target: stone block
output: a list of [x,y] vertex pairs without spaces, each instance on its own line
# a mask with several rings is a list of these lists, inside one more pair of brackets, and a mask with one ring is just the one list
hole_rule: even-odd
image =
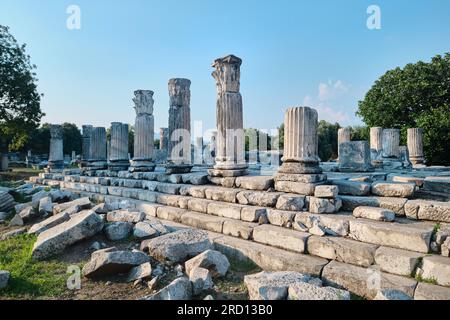
[[270,225],[262,225],[253,229],[253,237],[254,241],[264,244],[301,253],[305,252],[307,239],[310,237],[310,234],[284,228]]

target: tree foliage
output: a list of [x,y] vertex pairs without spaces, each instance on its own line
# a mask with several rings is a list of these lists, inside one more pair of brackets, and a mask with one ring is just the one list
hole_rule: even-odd
[[38,126],[43,115],[40,106],[41,95],[37,92],[37,78],[34,72],[36,66],[31,64],[30,58],[25,51],[25,44],[19,45],[15,38],[9,32],[9,28],[4,26],[0,25],[0,151],[13,151],[18,150],[26,144],[30,131]]
[[337,145],[338,130],[342,127],[338,123],[332,124],[326,121],[322,120],[318,123],[319,149],[319,156],[322,161],[328,161],[337,158],[338,154],[338,143]]
[[386,128],[400,128],[402,133],[402,143],[406,142],[406,132],[407,128],[419,127],[424,129],[424,152],[429,164],[450,165],[450,158],[447,153],[450,148],[450,52],[442,56],[437,54],[429,63],[420,61],[414,64],[409,64],[404,67],[388,71],[379,79],[367,93],[364,100],[359,102],[359,108],[357,115],[361,116],[368,127],[378,126]]

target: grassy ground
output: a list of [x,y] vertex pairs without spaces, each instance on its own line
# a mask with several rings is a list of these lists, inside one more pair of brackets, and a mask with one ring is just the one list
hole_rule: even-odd
[[34,261],[31,257],[31,252],[33,245],[36,240],[34,236],[26,235],[21,235],[16,237],[0,242],[0,269],[11,271],[11,279],[9,285],[6,289],[0,290],[0,295],[9,298],[47,298],[56,297],[61,294],[65,290],[67,263],[54,260],[42,262]]
[[40,173],[44,171],[42,170],[35,170],[31,168],[14,168],[10,171],[4,172],[0,172],[0,186],[9,187],[16,187],[23,183],[19,182],[22,180],[26,180],[33,176],[37,176]]

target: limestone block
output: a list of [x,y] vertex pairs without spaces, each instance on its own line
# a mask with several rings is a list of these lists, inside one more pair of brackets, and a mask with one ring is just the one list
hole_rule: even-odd
[[381,247],[376,251],[375,258],[375,263],[379,266],[381,270],[389,273],[394,274],[405,276],[412,276],[418,264],[420,258],[421,258],[425,255],[418,253],[405,250],[397,249],[386,247]]
[[240,204],[249,205],[253,205],[265,207],[275,207],[278,199],[281,193],[272,192],[254,191],[241,191],[236,196],[237,200]]
[[333,213],[338,212],[342,205],[342,201],[338,198],[334,199],[326,199],[314,197],[310,197],[309,200],[309,212],[314,213]]
[[424,283],[419,283],[415,291],[414,300],[450,300],[450,288]]
[[242,205],[226,203],[214,202],[212,202],[208,204],[208,209],[207,207],[208,214],[216,215],[220,217],[224,217],[234,219],[240,220],[241,219],[241,215]]
[[295,215],[295,221],[304,224],[308,228],[312,228],[316,220],[321,226],[325,228],[327,234],[333,235],[346,236],[348,235],[350,228],[350,221],[354,220],[354,217],[349,215],[340,215],[336,214],[332,215],[314,214],[308,213],[300,213]]
[[395,220],[395,212],[392,211],[387,209],[371,207],[367,207],[361,206],[363,207],[357,207],[353,212],[353,216],[357,218],[363,218],[378,221],[388,221],[390,222]]
[[363,182],[359,182],[346,180],[334,180],[332,181],[333,185],[337,186],[339,190],[339,195],[343,195],[364,196],[369,194],[371,189],[371,184]]
[[253,229],[259,225],[255,223],[245,222],[241,221],[232,219],[226,219],[223,225],[223,229],[222,233],[226,235],[230,235],[236,237],[242,238],[243,239],[248,240],[252,238]]
[[192,227],[207,230],[212,232],[223,233],[223,225],[226,220],[225,218],[218,217],[199,213],[191,212],[185,212],[181,217],[181,223]]
[[277,201],[276,208],[280,210],[291,211],[302,211],[305,204],[305,196],[301,195],[291,194],[283,194],[281,195],[280,195]]
[[253,237],[254,241],[264,244],[301,253],[305,252],[307,239],[310,237],[310,234],[284,228],[270,225],[262,225],[253,229]]
[[237,177],[235,182],[236,186],[236,187],[244,189],[253,190],[265,191],[274,186],[274,182],[273,177],[267,176],[246,176],[242,177]]
[[317,186],[322,184],[320,183],[304,183],[300,182],[282,181],[276,181],[275,184],[275,188],[277,191],[289,193],[294,193],[304,195],[310,195],[310,196],[314,195],[316,185]]
[[372,194],[385,197],[390,197],[409,198],[413,196],[416,188],[415,184],[409,183],[398,183],[380,182],[376,182],[372,184]]
[[295,217],[296,213],[291,211],[284,211],[272,209],[267,209],[267,217],[270,224],[278,226],[287,226],[288,224],[293,222]]
[[315,189],[314,197],[318,198],[322,198],[331,199],[335,198],[338,196],[339,190],[337,186],[334,186],[325,185],[321,186],[317,186]]
[[423,258],[422,267],[421,278],[429,280],[435,280],[438,285],[445,286],[450,286],[450,258],[441,256],[428,256]]

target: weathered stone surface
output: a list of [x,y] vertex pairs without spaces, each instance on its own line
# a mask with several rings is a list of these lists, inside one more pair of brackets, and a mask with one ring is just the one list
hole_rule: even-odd
[[380,222],[357,219],[350,221],[350,232],[349,236],[354,239],[359,241],[402,249],[424,253],[428,253],[431,238],[433,231],[433,226],[427,225],[421,225],[390,223]]
[[288,224],[293,222],[296,214],[295,212],[288,211],[284,211],[272,209],[268,209],[267,212],[267,216],[269,223],[278,226],[287,226]]
[[26,227],[22,227],[22,228],[15,229],[4,233],[0,235],[0,241],[6,240],[11,238],[23,234],[27,232],[27,228]]
[[325,237],[311,236],[307,242],[307,250],[310,254],[331,260],[335,260],[346,263],[367,267],[374,263],[374,257],[378,246],[338,237]]
[[264,271],[259,273],[251,275],[246,275],[244,278],[244,282],[248,290],[250,300],[285,300],[288,296],[288,290],[291,285],[298,282],[305,282],[310,281],[311,277],[302,273],[285,271],[286,272],[266,272]]
[[237,200],[240,204],[249,205],[253,205],[267,207],[275,207],[275,206],[280,195],[280,193],[269,192],[257,191],[241,191],[236,195]]
[[443,192],[450,193],[450,177],[426,177],[424,181],[424,186],[423,184],[424,189],[432,191]]
[[192,285],[190,280],[184,277],[182,277],[174,280],[167,286],[156,293],[152,295],[148,296],[142,298],[142,300],[190,300],[192,296]]
[[[162,232],[164,234],[168,232],[164,226],[158,221],[156,220],[152,220],[155,222],[153,222],[146,220],[145,221],[139,222],[134,226],[133,234],[136,238],[145,239],[156,237],[160,235],[161,234],[162,228],[166,232]],[[155,224],[159,224],[160,225],[160,229],[155,228]]]
[[431,280],[435,280],[437,284],[444,286],[450,286],[450,258],[445,257],[441,256],[428,256],[423,258],[422,267],[421,266],[422,271],[420,274],[423,279]]
[[83,197],[85,198],[80,198],[72,201],[60,204],[54,205],[53,210],[54,214],[60,213],[61,212],[71,207],[78,206],[81,210],[90,209],[92,205],[88,197]]
[[414,300],[450,300],[450,288],[435,285],[424,283],[419,283],[415,291]]
[[413,275],[414,271],[418,264],[420,258],[421,258],[425,255],[418,253],[405,250],[397,249],[386,247],[381,247],[376,250],[375,256],[375,261],[382,271],[388,272],[388,273],[406,276],[410,276]]
[[326,301],[335,300],[350,300],[350,294],[347,290],[342,290],[331,287],[323,287],[312,284],[305,282],[296,282],[289,286],[288,293],[288,300],[328,300]]
[[369,194],[371,189],[371,184],[362,182],[351,181],[345,180],[341,180],[335,179],[337,180],[332,180],[333,185],[337,186],[339,190],[339,195],[343,195],[364,196]]
[[131,235],[133,228],[133,224],[129,222],[112,222],[105,225],[104,230],[105,234],[108,239],[112,241],[116,241],[123,240],[127,238]]
[[10,226],[22,226],[24,225],[24,221],[23,220],[19,214],[17,214],[10,220],[9,225]]
[[43,232],[39,235],[34,245],[32,253],[32,257],[38,260],[42,260],[62,252],[67,247],[79,241],[91,237],[103,229],[103,220],[93,211],[86,210],[73,217],[68,221],[58,225]]
[[404,292],[393,289],[382,289],[384,290],[380,290],[374,298],[373,300],[413,300],[411,297],[404,293]]
[[267,212],[266,208],[253,206],[244,206],[241,211],[241,219],[242,221],[253,222],[257,222],[261,219],[259,218],[267,219]]
[[282,181],[276,181],[275,184],[275,188],[277,191],[289,193],[294,193],[303,195],[307,195],[311,196],[314,195],[315,189],[316,186],[321,184],[319,183],[304,183],[300,182]]
[[446,257],[450,257],[450,237],[448,237],[441,246],[441,255]]
[[331,199],[336,198],[338,195],[339,191],[338,187],[333,185],[334,186],[327,185],[323,185],[321,186],[317,186],[315,189],[314,197],[318,198],[322,198]]
[[247,240],[252,238],[253,229],[259,225],[255,223],[245,222],[241,221],[232,219],[227,219],[224,221],[222,233],[224,234],[242,238]]
[[208,188],[209,187],[201,186],[190,186],[189,191],[189,195],[190,195],[195,198],[206,198],[206,191]]
[[28,202],[26,203],[20,203],[15,205],[14,208],[16,213],[20,213],[23,210],[29,207],[33,207],[32,204],[32,202]]
[[395,220],[395,212],[392,211],[387,209],[371,207],[367,207],[361,206],[363,207],[357,207],[353,212],[353,216],[357,218],[363,218],[378,221],[388,221],[390,222]]
[[310,236],[310,234],[275,226],[269,225],[262,225],[253,229],[253,237],[254,241],[265,244],[284,249],[291,250],[297,252],[302,253],[306,251],[306,244],[307,240]]
[[211,272],[213,277],[224,277],[228,271],[230,264],[227,257],[219,251],[212,250],[208,250],[204,252],[185,262],[185,266],[186,272],[189,275],[193,269],[198,268],[203,268],[207,269]]
[[289,270],[303,273],[315,276],[320,276],[322,269],[329,262],[325,259],[284,250],[250,241],[228,236],[225,236],[214,239],[215,248],[227,256],[237,260],[246,262],[251,261],[266,271],[278,271]]
[[207,209],[209,204],[213,202],[212,200],[200,199],[195,198],[193,199],[189,199],[188,202],[188,208],[189,210],[203,213],[207,213]]
[[397,215],[399,216],[403,216],[405,215],[405,211],[404,207],[408,200],[404,198],[386,197],[377,197],[378,204],[380,208],[391,210]]
[[170,233],[148,241],[147,246],[151,256],[161,261],[169,260],[175,262],[182,262],[187,258],[194,256],[213,247],[209,239],[207,232],[193,229],[185,229]]
[[114,211],[108,212],[107,217],[107,221],[110,222],[127,222],[136,223],[144,220],[146,215],[142,212],[138,212],[126,210],[116,210]]
[[6,288],[8,285],[10,277],[10,272],[4,270],[0,270],[0,290]]
[[49,229],[69,220],[70,219],[70,215],[66,212],[61,212],[61,213],[54,215],[51,217],[39,223],[35,224],[29,229],[28,234],[36,234],[38,235],[43,232]]
[[339,196],[342,201],[342,210],[347,211],[353,212],[354,209],[361,206],[377,207],[379,206],[379,202],[377,198],[373,197],[357,196],[348,196],[342,195],[344,196]]
[[151,262],[147,262],[142,264],[131,269],[128,275],[127,280],[128,282],[132,282],[136,280],[143,279],[151,278],[152,274],[152,267],[150,263]]
[[406,216],[412,219],[416,219],[436,221],[446,222],[450,222],[450,203],[448,202],[429,201],[423,200],[409,200],[405,205],[405,210]]
[[206,230],[219,233],[222,233],[223,229],[223,225],[225,220],[225,218],[208,215],[194,212],[185,212],[181,217],[181,223],[192,227]]
[[160,219],[172,221],[177,222],[181,222],[181,216],[187,212],[187,210],[173,207],[161,206],[163,207],[158,208],[157,213],[157,217]]
[[162,206],[158,204],[146,203],[139,203],[136,205],[136,209],[145,214],[147,220],[151,220],[151,218],[153,218],[157,216],[157,209]]
[[208,209],[207,207],[208,214],[215,215],[220,217],[224,217],[234,219],[240,220],[241,219],[241,215],[242,205],[231,204],[227,203],[212,202],[208,204]]
[[349,215],[331,215],[313,214],[304,212],[306,213],[300,213],[295,215],[295,221],[304,224],[308,229],[313,227],[316,220],[321,226],[325,228],[327,234],[333,235],[346,236],[348,235],[350,228],[350,221],[355,219],[354,217]]
[[406,183],[413,183],[417,185],[415,186],[421,187],[423,186],[424,178],[413,176],[408,176],[392,174],[387,176],[389,177],[388,178],[392,180],[393,182]]
[[339,198],[333,199],[326,199],[314,197],[310,197],[309,200],[309,212],[314,213],[334,213],[339,211],[339,210],[342,206],[342,202]]
[[398,183],[380,182],[376,182],[372,184],[372,194],[385,197],[392,197],[409,198],[413,196],[416,188],[415,184],[409,183]]
[[339,171],[344,172],[365,172],[371,170],[371,165],[370,150],[369,145],[367,141],[350,141],[339,144]]
[[[27,221],[28,221],[38,216],[37,212],[36,211],[32,206],[29,206],[25,208],[18,213],[22,220]],[[43,199],[45,199],[44,197]]]
[[282,173],[278,172],[274,177],[275,182],[276,181],[286,181],[306,183],[312,183],[321,182],[326,180],[327,176],[323,174],[294,174]]
[[273,177],[267,176],[245,176],[243,177],[237,177],[235,183],[236,187],[250,190],[254,190],[265,191],[274,186],[274,182]]
[[53,204],[51,198],[52,197],[43,197],[39,202],[39,213],[42,215],[46,215],[53,212]]
[[90,261],[84,266],[82,271],[84,276],[88,278],[93,278],[111,275],[128,272],[130,270],[134,267],[139,266],[150,261],[150,257],[144,253],[139,251],[119,251],[115,248],[109,248],[107,249],[99,250],[92,253]]
[[208,177],[207,173],[200,173],[194,172],[196,173],[191,173],[183,174],[181,175],[182,179],[182,182],[186,184],[199,185],[203,185],[208,183]]
[[34,194],[33,193],[32,200],[32,204],[33,208],[34,208],[38,209],[39,205],[39,201],[43,198],[47,197],[50,194],[47,191],[43,190],[42,190],[38,192]]
[[280,210],[291,211],[302,211],[303,208],[305,204],[305,196],[293,194],[283,194],[279,196],[276,206],[276,208]]
[[200,294],[203,290],[207,290],[213,288],[214,284],[212,280],[211,274],[209,270],[204,268],[198,267],[194,267],[189,273],[189,280],[191,281],[192,285],[193,294],[196,295]]
[[210,187],[205,190],[205,195],[206,199],[211,200],[235,203],[237,195],[241,190],[237,189],[226,188],[218,187]]
[[408,278],[387,274],[380,272],[375,269],[368,269],[347,264],[335,261],[331,261],[324,269],[322,275],[322,279],[326,284],[341,287],[362,297],[373,299],[381,289],[394,289],[403,292],[410,297],[413,297],[415,288],[417,284],[415,280]]

